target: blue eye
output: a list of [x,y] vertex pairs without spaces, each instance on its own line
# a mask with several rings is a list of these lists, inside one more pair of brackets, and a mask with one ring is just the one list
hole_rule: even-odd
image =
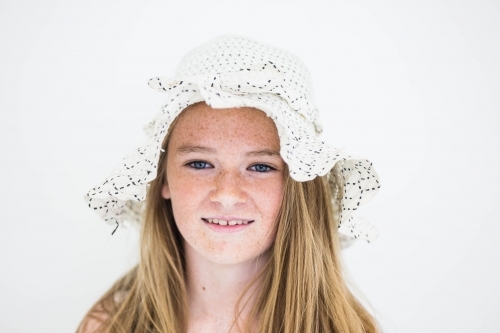
[[251,170],[263,173],[271,171],[276,169],[264,164],[257,164],[250,167]]
[[202,161],[193,161],[195,162],[190,162],[188,165],[193,168],[196,169],[205,169],[210,167],[211,165],[209,163]]

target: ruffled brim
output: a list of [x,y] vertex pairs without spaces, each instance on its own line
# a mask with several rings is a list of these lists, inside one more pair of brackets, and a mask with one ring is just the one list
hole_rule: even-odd
[[341,163],[341,172],[343,180],[344,195],[342,201],[339,232],[348,237],[370,241],[377,237],[377,231],[372,225],[353,216],[353,212],[370,199],[378,190],[380,186],[377,174],[368,160],[352,156],[323,142],[317,135],[315,126],[302,115],[294,110],[287,101],[275,94],[250,93],[237,95],[214,89],[202,83],[178,79],[174,80],[155,78],[149,84],[154,88],[168,93],[169,99],[163,106],[153,121],[146,126],[146,130],[150,137],[148,144],[138,148],[127,155],[104,182],[90,190],[85,197],[88,204],[102,219],[111,224],[122,224],[125,220],[137,222],[141,219],[142,203],[146,198],[148,183],[156,178],[159,157],[162,152],[161,146],[173,120],[188,106],[203,101],[214,108],[254,107],[266,113],[275,122],[280,140],[280,154],[289,167],[291,177],[297,181],[307,181],[326,174],[333,168],[336,163]]

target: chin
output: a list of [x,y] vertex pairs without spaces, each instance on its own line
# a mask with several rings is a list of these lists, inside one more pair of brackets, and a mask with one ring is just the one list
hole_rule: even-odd
[[212,254],[205,254],[204,257],[208,260],[216,264],[223,265],[235,265],[247,263],[253,263],[257,260],[261,259],[265,259],[260,255],[254,256],[247,256],[241,257],[232,255],[222,254],[222,253],[218,255],[216,254],[210,253]]
[[[235,249],[231,250],[226,250],[223,252],[217,253],[213,251],[206,250],[202,255],[205,259],[216,264],[223,265],[235,265],[247,263],[250,264],[256,264],[256,262],[262,263],[267,261],[270,253],[269,249],[262,253],[249,254],[245,249]],[[239,254],[246,254],[244,255],[237,255]]]

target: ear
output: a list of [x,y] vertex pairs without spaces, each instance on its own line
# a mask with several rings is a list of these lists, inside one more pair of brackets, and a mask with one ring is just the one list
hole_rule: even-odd
[[171,197],[171,195],[169,187],[167,183],[165,183],[162,188],[161,194],[164,199],[170,199]]

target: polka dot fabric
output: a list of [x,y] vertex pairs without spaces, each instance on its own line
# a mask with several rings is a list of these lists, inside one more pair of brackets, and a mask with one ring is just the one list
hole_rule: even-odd
[[214,108],[252,107],[262,110],[275,122],[280,140],[280,154],[289,167],[291,177],[297,181],[307,181],[326,174],[338,163],[344,184],[339,232],[349,238],[371,241],[378,235],[376,229],[367,222],[355,217],[353,213],[376,193],[380,186],[377,174],[368,160],[352,156],[323,142],[318,136],[322,129],[314,102],[310,75],[300,60],[288,52],[237,36],[223,36],[193,50],[182,60],[174,78],[156,77],[149,81],[150,87],[166,94],[167,98],[156,116],[144,129],[150,138],[149,143],[132,151],[104,182],[90,190],[85,197],[89,207],[108,223],[120,225],[126,220],[141,221],[142,202],[146,199],[147,184],[157,177],[157,164],[162,150],[161,145],[173,120],[188,106],[203,101]]

